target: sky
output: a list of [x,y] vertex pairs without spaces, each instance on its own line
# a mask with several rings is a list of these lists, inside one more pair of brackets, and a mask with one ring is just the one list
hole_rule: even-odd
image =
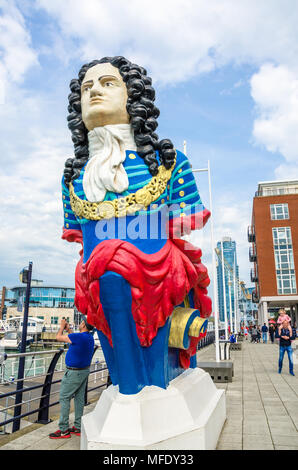
[[[73,286],[79,247],[61,240],[63,220],[60,188],[65,159],[74,154],[66,119],[69,84],[84,63],[106,56],[122,55],[146,68],[156,90],[156,104],[160,111],[157,132],[160,138],[170,138],[178,149],[183,150],[183,141],[187,142],[187,155],[194,168],[206,168],[209,159],[211,169],[213,216],[215,242],[225,235],[236,240],[240,278],[250,285],[250,265],[248,257],[247,227],[250,223],[253,197],[259,181],[298,178],[298,2],[294,0],[179,0],[132,0],[128,1],[76,0],[0,0],[0,187],[2,199],[0,207],[1,228],[0,233],[0,285],[10,287],[18,283],[18,273],[33,260],[33,277],[52,284]],[[203,231],[193,234],[193,239],[203,250],[203,262],[212,272],[210,230],[209,221]],[[209,208],[208,173],[199,173],[196,178],[203,203]]]

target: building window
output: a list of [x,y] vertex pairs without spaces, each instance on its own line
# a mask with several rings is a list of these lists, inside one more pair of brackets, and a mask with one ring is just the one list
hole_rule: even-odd
[[288,204],[271,204],[270,206],[271,220],[278,220],[289,219],[289,215]]
[[294,261],[292,244],[291,229],[290,227],[276,227],[272,229],[273,233],[273,238],[274,252],[276,272],[277,282],[277,286],[278,294],[284,295],[289,294],[296,294],[296,282]]
[[57,325],[58,323],[58,317],[51,317],[51,324]]
[[61,296],[61,297],[66,298],[67,297],[67,293],[66,289],[62,289]]

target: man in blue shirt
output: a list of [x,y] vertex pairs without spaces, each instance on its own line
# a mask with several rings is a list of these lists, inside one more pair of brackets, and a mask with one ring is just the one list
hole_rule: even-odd
[[[48,436],[52,439],[70,438],[72,434],[80,436],[81,418],[83,414],[85,397],[85,391],[90,370],[90,365],[94,350],[94,336],[90,333],[94,327],[87,323],[85,316],[79,326],[79,333],[73,333],[65,319],[61,319],[60,328],[56,337],[57,341],[71,344],[70,345],[65,358],[66,370],[61,383],[60,394],[60,410],[59,429]],[[74,396],[75,417],[74,426],[69,429],[69,421],[70,401]],[[65,329],[68,335],[63,334]]]
[[283,360],[285,352],[287,352],[289,361],[289,371],[292,376],[294,376],[293,363],[293,351],[291,346],[291,342],[294,338],[292,329],[288,321],[285,320],[278,328],[278,336],[280,339],[280,345],[279,364],[279,368],[278,372],[281,373],[282,370]]
[[263,343],[267,343],[267,336],[268,328],[265,322],[264,325],[262,327],[262,337]]

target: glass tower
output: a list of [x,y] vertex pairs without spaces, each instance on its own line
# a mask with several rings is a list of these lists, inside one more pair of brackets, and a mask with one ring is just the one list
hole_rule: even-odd
[[[227,313],[228,323],[230,323],[231,313],[232,310],[233,321],[234,323],[234,314],[235,306],[234,301],[235,297],[234,286],[234,264],[236,267],[236,278],[239,278],[239,267],[237,263],[236,242],[229,237],[223,237],[223,239],[217,243],[217,252],[218,256],[217,271],[218,296],[219,308],[219,318],[221,322],[224,322],[224,283],[225,287],[226,309]],[[222,248],[223,246],[224,266],[224,271],[222,268]],[[236,281],[236,289],[239,289],[238,284]],[[223,276],[223,270],[224,272],[224,279]]]

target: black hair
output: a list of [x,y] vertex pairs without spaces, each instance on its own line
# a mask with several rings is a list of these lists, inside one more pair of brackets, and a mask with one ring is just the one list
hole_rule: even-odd
[[84,321],[86,327],[90,332],[93,331],[94,327],[95,326],[93,326],[87,322],[86,316],[85,315],[81,315],[81,320]]
[[98,64],[105,63],[109,63],[118,68],[121,76],[126,85],[128,97],[127,102],[127,111],[130,117],[130,123],[134,132],[134,136],[138,153],[144,160],[149,169],[150,173],[154,176],[158,173],[158,163],[155,151],[158,149],[161,163],[168,169],[173,165],[175,158],[175,151],[172,142],[168,139],[158,140],[158,135],[154,132],[158,126],[157,119],[159,115],[159,109],[154,105],[155,95],[155,91],[153,87],[151,78],[147,76],[147,72],[144,68],[132,63],[120,55],[113,57],[105,57],[99,60],[95,60],[82,66],[78,75],[78,79],[71,80],[70,85],[71,92],[68,97],[69,103],[68,108],[69,114],[67,118],[68,122],[68,126],[71,131],[75,157],[67,159],[65,163],[64,174],[65,183],[67,184],[78,177],[81,169],[89,159],[88,144],[88,132],[82,120],[81,109],[81,85],[86,73],[88,69]]

